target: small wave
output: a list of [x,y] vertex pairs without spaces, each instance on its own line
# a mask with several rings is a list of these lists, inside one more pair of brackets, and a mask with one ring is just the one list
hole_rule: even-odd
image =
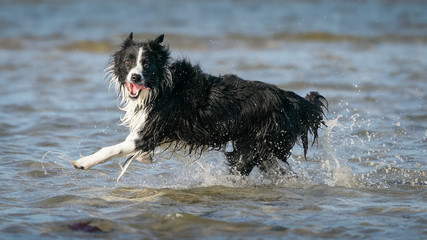
[[77,41],[73,42],[60,46],[60,49],[68,51],[82,51],[86,52],[103,53],[107,53],[112,51],[118,46],[116,45],[110,41],[105,40],[101,41],[89,41],[85,40],[87,41]]
[[9,38],[3,38],[5,39],[0,39],[0,49],[18,50],[22,50],[24,49],[24,45],[23,45],[22,41],[16,41],[19,39]]
[[[218,49],[243,48],[255,49],[278,48],[282,42],[313,42],[328,43],[345,42],[357,44],[375,44],[384,42],[389,43],[414,43],[423,44],[427,43],[427,35],[406,35],[392,34],[377,36],[368,36],[337,34],[326,32],[307,32],[303,33],[285,32],[275,33],[268,35],[256,35],[232,33],[218,36],[198,36],[194,35],[170,33],[165,33],[167,41],[172,48],[195,51],[205,51],[213,48]],[[121,39],[125,39],[128,33],[125,34],[113,35],[109,39],[93,40],[80,39],[74,40],[67,39],[65,36],[59,36],[55,35],[42,37],[30,36],[0,39],[0,49],[21,50],[34,47],[33,45],[42,46],[45,42],[49,44],[43,47],[56,47],[65,51],[78,51],[98,53],[110,53],[119,47]],[[146,39],[151,39],[160,34],[146,33],[135,33],[134,38],[142,41]]]

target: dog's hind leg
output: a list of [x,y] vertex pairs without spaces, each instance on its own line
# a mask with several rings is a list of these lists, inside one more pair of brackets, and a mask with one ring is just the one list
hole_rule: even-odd
[[[258,166],[261,171],[268,174],[279,175],[283,175],[281,176],[287,175],[291,175],[293,176],[297,174],[291,169],[291,168],[288,162],[285,160],[278,159],[272,156],[268,158],[267,159],[267,160],[261,162]],[[287,166],[283,166],[283,165],[279,163],[279,161],[283,161]]]
[[253,156],[255,155],[249,154],[242,154],[238,152],[234,151],[233,152],[229,152],[225,153],[228,161],[230,169],[230,173],[236,175],[248,176],[256,165],[257,165],[256,157]]
[[135,134],[130,134],[126,139],[126,140],[121,143],[111,146],[103,148],[91,155],[81,158],[77,161],[73,161],[72,164],[76,169],[86,170],[98,164],[103,163],[114,158],[119,157],[125,156],[131,154],[135,151],[136,147],[135,141],[136,137]]

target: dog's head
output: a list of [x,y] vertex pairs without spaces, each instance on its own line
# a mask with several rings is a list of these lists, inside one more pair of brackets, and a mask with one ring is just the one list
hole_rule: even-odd
[[108,70],[112,76],[111,81],[118,87],[122,97],[128,100],[144,99],[144,101],[149,100],[157,95],[170,84],[170,76],[168,68],[169,52],[168,47],[162,45],[164,35],[160,35],[156,39],[143,42],[134,42],[132,32],[122,44],[120,49],[113,55]]

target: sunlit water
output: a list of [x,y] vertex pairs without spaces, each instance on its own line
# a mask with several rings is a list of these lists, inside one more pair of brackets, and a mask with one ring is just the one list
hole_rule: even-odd
[[[258,1],[129,1],[106,2],[102,1],[2,1],[0,12],[0,238],[108,238],[112,239],[145,238],[254,238],[425,239],[427,235],[427,165],[426,161],[427,141],[427,6],[424,1],[270,1],[260,5]],[[221,153],[211,152],[198,158],[164,152],[156,155],[152,165],[133,163],[121,179],[116,181],[121,170],[117,159],[87,171],[77,171],[70,164],[70,160],[92,153],[101,147],[118,143],[126,137],[128,130],[118,124],[122,113],[117,108],[117,94],[109,88],[103,72],[111,53],[132,30],[141,40],[164,32],[174,58],[187,57],[212,74],[235,73],[246,79],[269,82],[302,95],[316,89],[329,100],[329,111],[325,127],[321,131],[319,141],[310,148],[307,162],[303,157],[301,146],[296,146],[288,162],[299,178],[283,178],[263,175],[256,169],[247,179],[228,175],[225,159]]]

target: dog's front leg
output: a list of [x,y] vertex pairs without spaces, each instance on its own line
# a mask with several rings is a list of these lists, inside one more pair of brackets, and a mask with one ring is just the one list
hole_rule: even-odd
[[134,152],[136,147],[135,140],[135,134],[130,134],[126,139],[126,140],[118,144],[100,149],[99,151],[91,155],[81,158],[77,161],[73,161],[72,164],[76,169],[86,170],[98,164],[103,163],[114,158],[128,155]]

